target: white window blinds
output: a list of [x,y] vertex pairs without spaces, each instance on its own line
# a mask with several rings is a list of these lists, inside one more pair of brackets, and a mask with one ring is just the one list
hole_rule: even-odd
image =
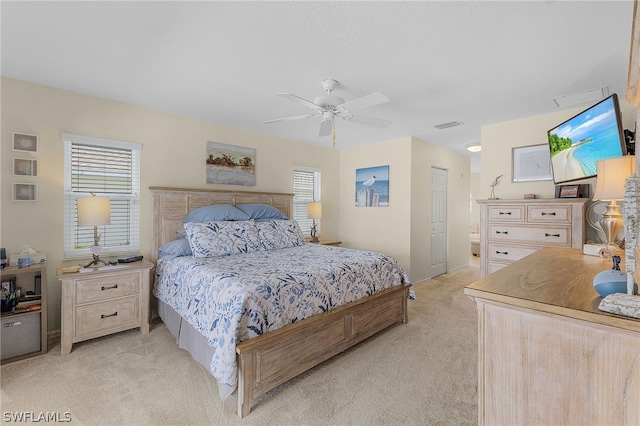
[[110,255],[139,252],[139,226],[140,164],[141,144],[103,139],[67,134],[63,134],[65,157],[64,173],[65,177],[65,210],[64,214],[65,226],[64,258],[73,258],[90,256],[89,246],[93,245],[93,226],[79,227],[77,219],[76,198],[90,196],[92,192],[99,196],[109,197],[111,208],[111,224],[98,227],[103,255]]
[[[297,221],[298,225],[305,235],[310,235],[310,231],[312,224],[312,219],[307,218],[307,203],[315,201],[320,201],[320,190],[321,174],[320,170],[303,167],[295,167],[293,171],[293,188],[294,196],[293,219]],[[320,226],[318,223],[318,233],[320,233]]]

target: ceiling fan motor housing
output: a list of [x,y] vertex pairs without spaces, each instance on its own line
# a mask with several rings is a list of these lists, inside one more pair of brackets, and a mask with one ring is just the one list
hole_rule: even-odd
[[332,95],[326,96],[321,96],[314,99],[313,103],[323,108],[323,110],[336,110],[341,104],[346,103],[344,99],[338,96]]

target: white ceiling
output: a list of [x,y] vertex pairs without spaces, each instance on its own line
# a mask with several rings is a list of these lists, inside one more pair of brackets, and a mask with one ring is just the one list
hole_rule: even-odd
[[[386,130],[341,120],[336,123],[337,149],[408,136],[413,136],[464,153],[464,145],[480,141],[480,128],[484,125],[559,111],[551,97],[607,86],[609,91],[625,99],[633,9],[633,1],[524,1],[334,2],[7,2],[1,2],[1,75],[313,144],[331,146],[331,137],[318,138],[320,117],[267,124],[263,120],[308,114],[312,110],[274,94],[287,91],[309,100],[324,94],[320,81],[333,78],[340,83],[334,94],[349,100],[378,91],[389,97],[391,102],[353,112],[393,121]],[[440,131],[433,126],[450,121],[461,121],[464,125]]]

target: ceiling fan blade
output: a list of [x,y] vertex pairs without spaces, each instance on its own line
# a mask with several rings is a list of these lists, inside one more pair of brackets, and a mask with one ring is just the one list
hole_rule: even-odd
[[386,120],[380,119],[372,117],[359,115],[353,115],[349,118],[345,117],[346,120],[349,121],[381,128],[386,128],[393,122]]
[[277,96],[294,101],[313,109],[317,109],[322,108],[312,102],[297,96],[290,93],[276,93]]
[[380,92],[376,92],[371,94],[345,102],[340,106],[346,110],[352,110],[361,109],[380,104],[387,102],[391,100]]
[[276,122],[294,120],[306,118],[311,118],[319,116],[319,114],[306,114],[308,115],[294,116],[288,117],[263,121],[263,124],[268,124]]
[[319,134],[320,137],[327,136],[331,134],[332,133],[333,125],[333,120],[327,120],[322,122],[321,122]]

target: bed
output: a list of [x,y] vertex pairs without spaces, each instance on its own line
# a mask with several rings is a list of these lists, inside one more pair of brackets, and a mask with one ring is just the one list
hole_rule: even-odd
[[[292,225],[293,195],[280,193],[149,187],[153,198],[153,261],[157,264],[154,291],[154,308],[180,345],[217,378],[222,400],[237,389],[239,417],[248,415],[256,398],[279,385],[390,326],[408,321],[407,302],[413,293],[405,273],[395,259],[376,253],[301,242]],[[183,223],[186,217],[207,210],[206,206],[225,207],[269,206],[283,215],[281,219],[256,218],[251,210],[249,220],[234,218],[227,222]],[[243,235],[242,253],[225,256],[209,256],[208,233],[218,228],[233,228],[234,235]],[[187,232],[188,245],[198,252],[185,256],[175,255],[158,257],[156,249],[185,245],[178,232]],[[310,284],[327,283],[337,275],[345,276],[348,289],[324,294]],[[371,265],[360,264],[360,256],[371,258]],[[270,228],[277,228],[277,238],[269,239]],[[260,230],[260,240],[255,242],[253,227]],[[356,276],[367,276],[367,280],[357,280]],[[288,243],[281,245],[280,236]]]

